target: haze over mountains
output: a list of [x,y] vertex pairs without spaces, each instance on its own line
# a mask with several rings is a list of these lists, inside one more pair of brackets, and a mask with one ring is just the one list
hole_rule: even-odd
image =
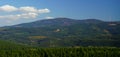
[[3,27],[0,28],[0,39],[2,40],[6,40],[14,42],[25,45],[37,46],[44,47],[63,47],[80,46],[111,46],[120,47],[120,21],[108,22],[95,19],[78,20],[67,18],[54,18],[56,19],[40,20],[33,22],[20,24],[11,26]]

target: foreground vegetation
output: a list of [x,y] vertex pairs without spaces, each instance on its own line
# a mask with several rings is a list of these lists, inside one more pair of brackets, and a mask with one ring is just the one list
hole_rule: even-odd
[[0,40],[0,57],[119,57],[120,55],[120,48],[114,47],[73,47],[59,48],[44,48],[29,46],[18,44],[17,44],[13,42],[4,41]]
[[64,48],[43,48],[29,47],[23,47],[25,48],[21,47],[17,48],[19,47],[15,48],[0,48],[0,57],[119,57],[120,55],[120,48],[106,47],[80,47],[74,48],[76,47],[72,48],[74,47]]

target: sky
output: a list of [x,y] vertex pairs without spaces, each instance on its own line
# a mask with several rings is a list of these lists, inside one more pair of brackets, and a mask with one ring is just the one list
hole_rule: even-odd
[[105,21],[120,21],[120,0],[0,0],[0,26],[6,26],[18,24],[23,23],[32,22],[37,20],[41,20],[54,18],[63,17],[75,19],[81,20],[86,19],[97,19]]

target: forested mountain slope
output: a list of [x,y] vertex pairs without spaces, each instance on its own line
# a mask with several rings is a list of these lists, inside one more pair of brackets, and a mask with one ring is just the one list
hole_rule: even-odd
[[78,20],[66,18],[54,18],[56,19],[42,20],[41,20],[29,23],[20,24],[12,26],[5,27],[1,27],[0,30],[0,39],[3,40],[13,41],[17,43],[28,45],[44,47],[63,47],[80,46],[111,46],[120,47],[120,22],[118,21],[112,22],[108,22],[95,19]]

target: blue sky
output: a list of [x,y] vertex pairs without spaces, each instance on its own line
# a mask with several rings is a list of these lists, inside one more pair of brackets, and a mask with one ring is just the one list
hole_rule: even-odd
[[[0,26],[4,26],[17,24],[22,23],[30,22],[38,20],[53,18],[60,17],[65,17],[75,19],[87,19],[92,18],[108,21],[112,20],[115,21],[120,21],[120,0],[0,0]],[[27,9],[29,10],[26,10]]]

